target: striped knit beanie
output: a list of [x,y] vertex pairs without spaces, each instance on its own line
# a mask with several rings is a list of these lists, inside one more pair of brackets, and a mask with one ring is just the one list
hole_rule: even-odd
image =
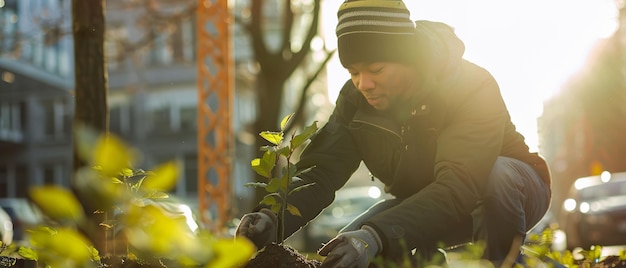
[[417,48],[414,23],[410,18],[410,12],[401,0],[346,0],[340,7],[338,11],[338,23],[336,29],[336,33],[338,41],[338,52],[341,63],[345,67],[358,62],[392,62],[409,63],[413,61],[417,53]]

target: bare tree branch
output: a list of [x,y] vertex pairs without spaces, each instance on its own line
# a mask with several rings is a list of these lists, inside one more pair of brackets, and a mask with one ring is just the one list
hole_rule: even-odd
[[253,51],[257,60],[261,66],[261,68],[266,70],[271,68],[267,65],[266,59],[268,59],[268,53],[264,38],[262,32],[262,26],[261,28],[263,14],[262,9],[264,5],[265,1],[263,0],[252,1],[251,12],[251,20],[246,28],[249,29],[249,34],[251,38]]
[[291,43],[292,31],[294,19],[294,14],[292,8],[292,1],[284,1],[283,12],[282,37],[280,49],[278,52],[284,59],[284,53],[288,53],[291,54]]
[[327,64],[332,57],[336,51],[336,49],[331,51],[326,51],[327,54],[325,59],[320,65],[314,74],[308,78],[306,83],[301,90],[301,92],[296,110],[294,113],[295,120],[290,120],[291,123],[287,126],[285,132],[290,132],[293,126],[297,125],[304,120],[303,110],[306,106],[307,96],[309,90],[311,86],[317,79],[321,73],[325,68]]
[[320,11],[321,5],[320,0],[315,0],[314,3],[313,18],[309,26],[306,37],[302,43],[304,44],[299,51],[294,54],[292,58],[290,58],[288,62],[287,60],[285,69],[289,73],[284,73],[283,76],[289,77],[306,56],[310,50],[309,46],[314,38],[317,36],[318,32]]

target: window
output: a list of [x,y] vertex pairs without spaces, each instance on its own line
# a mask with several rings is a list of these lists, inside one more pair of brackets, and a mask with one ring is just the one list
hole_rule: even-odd
[[33,41],[31,42],[32,46],[32,55],[31,62],[36,66],[42,66],[43,64],[43,44],[40,42],[36,42],[37,38],[33,38]]
[[59,162],[55,160],[51,160],[51,162],[44,163],[41,168],[42,181],[44,185],[58,185],[67,186],[65,181],[69,182],[69,178],[63,177],[66,176],[65,171],[67,171],[65,164],[63,162]]
[[173,54],[173,58],[175,62],[183,62],[190,63],[195,61],[195,13],[189,18],[184,18],[178,21],[177,20],[176,30],[171,34],[170,39],[170,44],[172,48]]
[[56,184],[56,179],[55,172],[56,174],[55,165],[46,165],[42,167],[43,183],[45,185],[52,185]]
[[42,100],[42,108],[44,112],[44,130],[45,136],[49,137],[52,136],[52,137],[56,135],[55,122],[56,121],[55,112],[54,106],[55,106],[54,100]]
[[[56,36],[53,36],[50,44],[46,45],[44,49],[45,58],[44,62],[45,66],[44,65],[45,70],[51,73],[58,74],[60,73],[58,69],[59,65],[60,56],[59,58],[60,51],[60,47],[59,42],[60,37]],[[56,35],[53,33],[47,33],[49,34]]]
[[181,131],[189,131],[196,130],[197,128],[197,111],[196,107],[181,107],[180,114],[180,127]]
[[59,55],[61,54],[60,37],[56,36],[48,36],[50,35],[54,35],[54,33],[43,33],[39,34],[42,38],[46,38],[46,42],[37,41],[34,44],[35,49],[34,52],[34,57],[32,61],[33,64],[51,73],[56,74],[60,74],[59,68],[61,59]]
[[20,103],[0,103],[0,132],[10,132],[20,135],[22,132],[22,125],[24,125],[24,117],[22,116],[23,110],[23,105]]
[[131,134],[133,130],[132,119],[132,109],[127,102],[118,102],[109,106],[109,125],[110,131],[115,133],[121,136],[126,136]]
[[164,106],[157,109],[152,112],[153,117],[152,120],[153,132],[162,134],[171,133],[172,129],[172,122],[170,114],[170,106]]
[[8,185],[9,187],[8,180],[8,170],[6,167],[0,166],[0,197],[7,197],[8,195]]
[[[195,13],[192,13],[190,17],[180,18],[173,22],[167,28],[162,25],[158,25],[149,30],[152,37],[154,38],[145,59],[145,63],[149,65],[168,65],[174,63],[190,63],[195,62],[196,46],[195,21]],[[162,28],[166,28],[164,31]]]
[[44,133],[46,137],[58,138],[62,138],[68,134],[71,133],[72,119],[71,113],[68,110],[70,109],[69,105],[66,105],[65,101],[57,99],[42,99],[41,104],[43,112],[44,124]]
[[14,197],[27,197],[27,193],[30,186],[30,181],[28,169],[26,165],[17,165],[15,171],[15,182],[16,180],[15,186],[16,196]]
[[11,130],[11,117],[12,119],[11,112],[11,108],[9,104],[7,103],[0,103],[0,130]]
[[198,193],[198,158],[196,153],[185,154],[184,159],[185,188],[187,194]]
[[145,65],[165,65],[171,63],[172,55],[172,50],[168,46],[167,42],[168,37],[166,33],[162,33],[157,29],[151,29],[150,35],[154,38],[148,48],[149,50],[146,56],[145,61]]

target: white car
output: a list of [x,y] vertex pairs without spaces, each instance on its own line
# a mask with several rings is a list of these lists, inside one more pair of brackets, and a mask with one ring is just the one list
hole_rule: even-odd
[[0,209],[0,234],[2,241],[2,243],[7,245],[12,243],[13,241],[13,224],[10,216],[1,208]]
[[576,180],[563,204],[562,212],[559,218],[559,224],[567,234],[568,249],[579,247],[587,249],[593,245],[612,246],[619,246],[626,245],[626,172],[613,173],[605,172],[598,176],[583,177]]
[[27,230],[42,222],[43,218],[42,214],[36,206],[25,198],[0,198],[0,206],[10,217],[12,224],[12,241],[19,243],[27,243],[28,239],[28,234]]

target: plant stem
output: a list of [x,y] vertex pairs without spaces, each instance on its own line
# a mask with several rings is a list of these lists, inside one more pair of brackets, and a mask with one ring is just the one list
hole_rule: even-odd
[[286,186],[287,184],[287,189],[282,189],[285,191],[281,191],[282,199],[280,213],[281,211],[280,219],[281,221],[279,233],[279,240],[281,244],[284,240],[285,233],[285,226],[284,226],[287,207],[287,198],[289,191],[289,186],[291,183],[291,174],[289,174],[291,162],[290,163],[290,159],[292,152],[292,148],[290,148],[289,153],[286,158],[286,164],[287,166],[286,171],[287,181]]
[[285,228],[284,224],[286,205],[286,195],[285,193],[283,201],[281,205],[281,211],[280,219],[281,223],[279,225],[280,229],[278,235],[279,236],[277,242],[278,240],[280,244],[282,244],[284,239],[284,232]]

